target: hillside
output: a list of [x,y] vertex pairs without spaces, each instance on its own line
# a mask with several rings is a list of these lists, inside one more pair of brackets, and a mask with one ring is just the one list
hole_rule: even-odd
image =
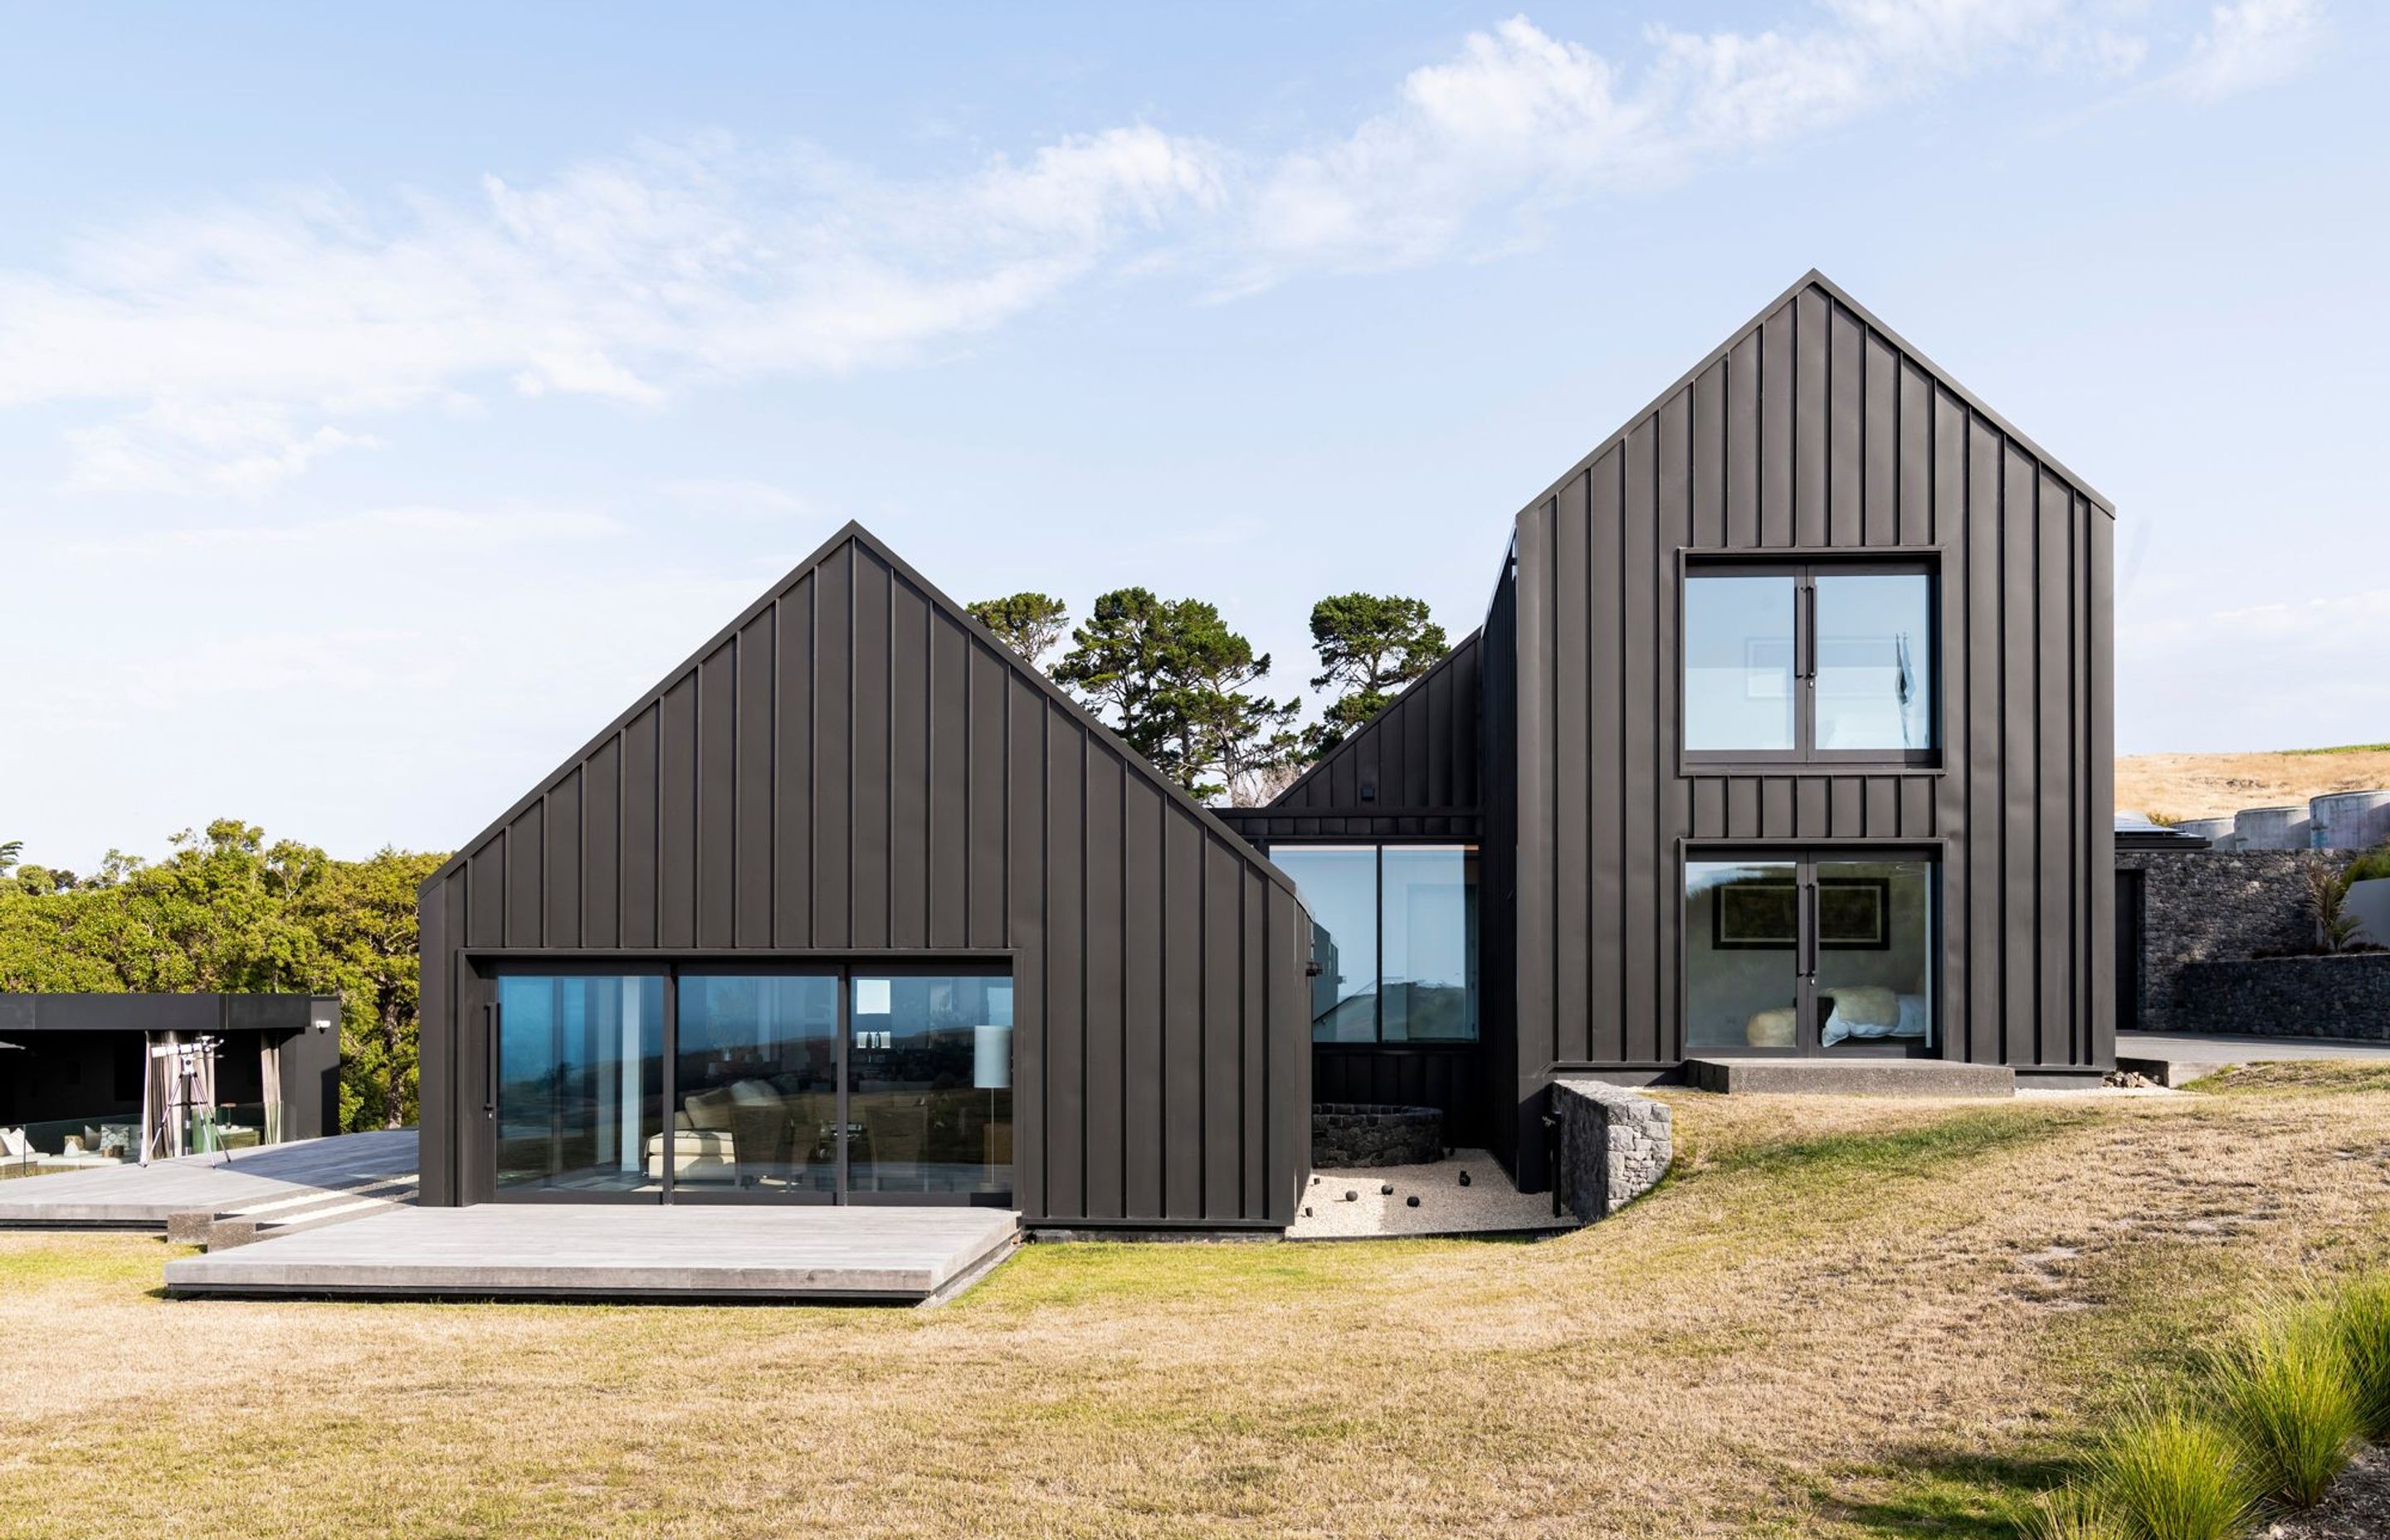
[[2390,743],[2322,750],[2219,753],[2165,753],[2120,756],[2116,763],[2115,805],[2120,809],[2160,815],[2170,819],[2227,815],[2245,808],[2304,802],[2312,797],[2332,792],[2390,788]]

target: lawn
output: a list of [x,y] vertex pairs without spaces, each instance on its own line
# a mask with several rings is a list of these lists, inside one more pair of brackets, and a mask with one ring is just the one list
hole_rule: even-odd
[[2260,1291],[2390,1255],[2390,1091],[2313,1074],[2217,1095],[1979,1104],[1676,1097],[1690,1155],[1662,1189],[1613,1220],[1554,1242],[1031,1247],[957,1304],[933,1312],[164,1302],[154,1290],[166,1248],[152,1238],[0,1236],[0,1534],[554,1535],[1338,1534],[2006,1534],[2009,1506],[2073,1450],[2084,1417],[2124,1395],[2136,1376],[2169,1373]]

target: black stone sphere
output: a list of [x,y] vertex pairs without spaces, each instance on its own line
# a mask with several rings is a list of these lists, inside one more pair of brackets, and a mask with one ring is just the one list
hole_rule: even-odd
[[1420,1206],[1420,1200],[1417,1195],[1413,1195],[1407,1198],[1406,1201],[1407,1207],[1416,1208]]

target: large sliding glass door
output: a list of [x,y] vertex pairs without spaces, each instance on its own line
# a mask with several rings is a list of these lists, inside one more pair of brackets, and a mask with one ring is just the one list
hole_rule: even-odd
[[499,970],[491,986],[489,1067],[496,1187],[500,1197],[580,1197],[630,1201],[941,1202],[1003,1200],[1012,1189],[1012,981],[1003,969],[690,965],[620,973]]
[[1694,852],[1685,863],[1683,927],[1685,1046],[1688,1055],[1765,1052],[1926,1054],[1936,1046],[1938,864],[1924,853],[1820,848],[1789,852]]

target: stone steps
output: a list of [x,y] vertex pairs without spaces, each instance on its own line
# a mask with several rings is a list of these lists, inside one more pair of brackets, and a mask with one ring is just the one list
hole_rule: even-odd
[[1686,1084],[1696,1089],[1722,1094],[1788,1094],[2005,1097],[2015,1094],[2015,1072],[2007,1066],[1888,1057],[1835,1059],[1773,1057],[1766,1058],[1703,1058],[1686,1060]]

